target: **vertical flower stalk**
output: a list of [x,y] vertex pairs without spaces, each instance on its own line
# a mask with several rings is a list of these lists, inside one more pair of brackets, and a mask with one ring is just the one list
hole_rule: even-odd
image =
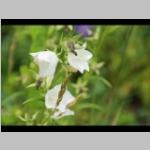
[[[52,88],[47,90],[45,96],[45,105],[47,109],[51,109],[53,113],[51,117],[51,118],[55,119],[59,119],[65,116],[72,115],[76,114],[70,108],[77,102],[81,95],[79,95],[76,97],[73,96],[69,90],[68,92],[67,85],[70,78],[70,74],[74,73],[78,71],[83,74],[85,71],[89,71],[89,61],[92,57],[93,56],[91,52],[87,50],[85,46],[83,46],[79,48],[78,49],[74,43],[75,42],[70,42],[68,46],[70,50],[66,55],[68,57],[65,57],[67,61],[67,63],[65,63],[67,66],[65,70],[67,75],[63,82],[60,84],[56,85]],[[62,66],[63,65],[63,61],[57,57],[57,56],[54,52],[47,50],[49,51],[42,51],[34,53],[30,53],[30,54],[33,58],[35,62],[38,66],[39,70],[38,76],[39,80],[38,79],[39,85],[46,78],[51,83],[54,77],[56,69],[58,62],[62,62]],[[85,25],[80,25],[76,26],[75,25],[75,30],[83,36],[90,36],[92,33],[91,26]],[[73,68],[71,72],[68,68],[70,68],[69,67]]]

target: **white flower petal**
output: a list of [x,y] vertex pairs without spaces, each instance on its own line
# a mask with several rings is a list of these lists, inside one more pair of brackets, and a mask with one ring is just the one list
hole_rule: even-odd
[[80,50],[75,50],[77,53],[77,55],[74,54],[70,52],[68,55],[68,61],[71,66],[78,70],[82,73],[84,72],[84,70],[90,71],[89,70],[88,60],[92,57],[92,54],[86,50],[84,50],[78,49]]
[[[39,60],[37,61],[42,60],[50,62],[53,60],[58,59],[56,54],[54,52],[47,50],[49,51],[42,51],[38,52],[32,53],[29,54],[35,58],[33,59],[35,59]],[[52,59],[52,60],[51,61],[51,59]]]
[[63,112],[57,111],[50,117],[54,119],[59,119],[65,116],[72,115],[74,115],[74,111],[70,110],[71,109],[67,109]]
[[42,52],[30,53],[30,54],[34,59],[34,61],[38,64],[39,68],[39,76],[42,77],[48,77],[52,80],[55,73],[56,67],[57,67],[58,59],[57,55],[53,52],[49,51],[40,51]]
[[48,75],[49,73],[49,69],[48,68],[50,67],[49,63],[45,61],[41,61],[38,65],[39,65],[39,75],[40,77],[44,77]]
[[75,96],[74,98],[71,93],[67,90],[65,92],[63,96],[61,101],[57,107],[56,106],[57,101],[59,92],[61,88],[61,84],[60,84],[56,86],[52,89],[47,92],[45,96],[45,104],[47,108],[51,108],[52,109],[57,108],[60,112],[64,112],[66,109],[68,104],[74,101],[75,100]]
[[67,90],[66,90],[63,96],[62,100],[58,106],[57,108],[62,112],[65,111],[67,105],[75,100],[75,96],[74,98],[71,93]]
[[78,56],[84,59],[84,60],[88,60],[92,58],[92,53],[87,50],[81,49],[76,49],[75,51],[77,52],[77,56]]
[[47,92],[45,96],[45,104],[47,108],[55,109],[57,100],[58,98],[58,94],[60,90],[61,86],[60,84],[56,86],[52,89]]

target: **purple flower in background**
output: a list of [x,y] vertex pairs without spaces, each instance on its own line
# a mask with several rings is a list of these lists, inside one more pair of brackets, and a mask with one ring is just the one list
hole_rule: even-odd
[[75,25],[74,27],[76,32],[80,33],[81,35],[82,36],[87,37],[92,35],[92,29],[91,31],[92,27],[91,25]]

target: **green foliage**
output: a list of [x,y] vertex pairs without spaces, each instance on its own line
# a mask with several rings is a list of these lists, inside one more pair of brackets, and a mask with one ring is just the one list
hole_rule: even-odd
[[[1,51],[2,59],[1,63],[2,71],[2,89],[1,94],[2,104],[2,112],[1,116],[2,120],[2,124],[23,125],[131,125],[150,124],[150,76],[150,66],[149,68],[150,60],[150,26],[122,26],[118,25],[114,26],[96,26],[91,37],[81,37],[74,31],[72,25],[66,30],[64,26],[5,26],[3,25],[1,30],[2,38]],[[57,68],[57,72],[51,86],[52,87],[64,79],[65,75],[64,70],[66,63],[64,61],[68,50],[66,45],[69,40],[81,44],[87,43],[87,49],[93,53],[93,57],[90,63],[90,71],[83,74],[77,73],[72,75],[68,87],[75,96],[81,94],[81,97],[72,108],[75,110],[75,116],[68,116],[56,121],[50,118],[52,111],[46,110],[45,106],[44,97],[45,89],[35,87],[35,81],[38,69],[31,59],[30,52],[35,52],[47,49],[57,52],[58,56],[62,60]],[[64,68],[61,67],[61,63],[64,64]]]

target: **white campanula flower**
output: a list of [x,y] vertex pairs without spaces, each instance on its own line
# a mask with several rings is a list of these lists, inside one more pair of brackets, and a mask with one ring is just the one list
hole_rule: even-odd
[[79,71],[82,73],[85,71],[83,70],[89,71],[89,66],[88,62],[92,57],[92,53],[87,50],[86,50],[83,48],[78,48],[80,49],[75,49],[73,54],[73,52],[69,52],[68,57],[68,61],[70,66]]
[[58,61],[58,57],[57,56],[54,52],[48,51],[39,51],[41,52],[30,53],[30,54],[34,59],[35,63],[38,65],[39,69],[39,77],[43,78],[48,77],[50,80],[51,82],[54,76]]
[[45,96],[45,104],[48,109],[56,110],[55,109],[58,111],[55,111],[52,117],[53,118],[58,119],[64,116],[70,115],[74,115],[74,112],[69,109],[68,107],[69,103],[70,105],[73,101],[74,103],[75,97],[67,90],[66,89],[63,95],[62,99],[58,105],[57,107],[57,104],[58,96],[61,89],[61,84],[57,85],[52,89],[47,92]]

